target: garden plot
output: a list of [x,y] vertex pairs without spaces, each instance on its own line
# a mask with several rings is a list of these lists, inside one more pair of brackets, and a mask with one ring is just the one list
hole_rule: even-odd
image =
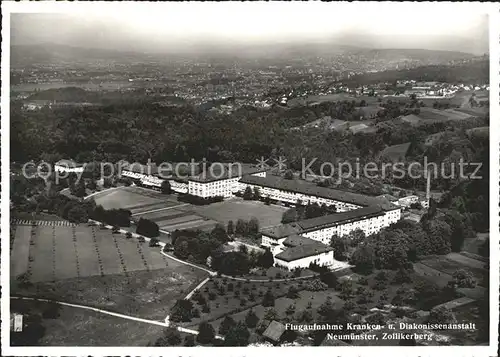
[[123,273],[122,265],[120,261],[120,258],[115,245],[112,238],[109,230],[103,230],[101,229],[96,231],[96,244],[99,251],[99,258],[102,262],[103,270],[105,275],[118,274]]

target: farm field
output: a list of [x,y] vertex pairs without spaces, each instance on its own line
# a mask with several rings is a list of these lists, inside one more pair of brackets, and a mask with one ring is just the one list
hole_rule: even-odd
[[263,202],[236,200],[229,200],[212,204],[208,206],[198,206],[177,202],[175,196],[162,194],[157,192],[136,187],[124,187],[119,189],[111,191],[96,198],[96,203],[107,209],[114,208],[123,208],[131,210],[134,220],[145,218],[156,222],[161,230],[170,232],[179,229],[193,229],[210,230],[218,223],[227,224],[230,219],[235,222],[239,219],[248,220],[252,217],[256,217],[259,221],[261,228],[280,224],[282,215],[286,208],[274,205],[267,206]]
[[129,209],[132,213],[132,215],[137,215],[148,212],[167,209],[177,206],[177,203],[168,201],[163,201],[161,202],[152,204],[148,204],[130,207],[126,208]]
[[457,253],[451,253],[447,255],[447,258],[458,263],[465,267],[467,267],[475,269],[484,269],[485,263],[479,260],[474,259],[464,255]]
[[261,228],[280,224],[283,212],[287,209],[276,205],[265,205],[264,203],[256,201],[232,200],[228,200],[228,201],[216,203],[205,207],[193,207],[193,211],[204,217],[217,221],[226,225],[229,220],[233,220],[234,224],[239,219],[249,220],[252,217],[256,217],[259,221]]
[[24,226],[16,226],[14,234],[14,239],[11,244],[11,248],[10,271],[11,276],[18,276],[22,274],[27,272],[28,268],[29,256],[30,239],[32,227],[28,225]]
[[339,94],[316,95],[312,95],[305,97],[294,98],[288,102],[288,106],[304,105],[309,102],[319,103],[324,102],[332,101],[333,102],[346,100],[350,101],[354,100],[358,102],[362,100],[365,100],[367,104],[373,104],[378,103],[378,97],[365,95],[359,96],[354,96],[347,93],[337,93]]
[[[58,318],[42,318],[42,324],[45,328],[44,336],[38,341],[37,345],[44,346],[147,346],[163,334],[164,327],[128,320],[91,311],[64,306],[58,306]],[[48,303],[28,301],[11,300],[11,310],[22,314],[28,318],[41,315],[54,305]]]
[[200,217],[200,218],[195,220],[173,224],[167,224],[162,226],[161,229],[169,231],[188,229],[192,229],[196,230],[200,229],[206,230],[210,230],[214,228],[217,223],[218,222],[206,220]]
[[[80,278],[98,275],[126,274],[134,271],[159,269],[167,266],[167,258],[160,253],[159,248],[151,248],[145,243],[141,243],[134,239],[128,239],[122,234],[112,234],[110,230],[102,229],[96,226],[76,225],[72,226],[58,225],[54,222],[48,222],[52,224],[34,226],[22,225],[17,225],[11,253],[11,277],[15,278],[24,273],[29,273],[31,282],[55,281],[63,279]],[[35,235],[31,236],[33,230]]]
[[144,212],[161,208],[172,207],[179,204],[173,195],[164,195],[158,192],[137,187],[121,187],[119,188],[100,193],[94,197],[96,204],[101,205],[106,209],[119,208],[129,209],[133,213]]
[[[323,291],[317,292],[303,291],[299,292],[299,298],[295,299],[291,299],[286,297],[283,297],[276,299],[275,304],[272,308],[277,314],[280,319],[283,319],[287,317],[285,310],[292,304],[295,304],[297,313],[299,313],[308,309],[312,312],[314,312],[326,301],[327,297],[331,297],[334,308],[340,308],[345,303],[338,297],[336,292],[329,290],[331,291]],[[249,310],[253,310],[259,319],[259,320],[263,320],[269,307],[265,307],[260,304],[259,305],[243,311],[236,313],[230,316],[237,322],[240,321],[244,321]],[[217,331],[224,318],[220,318],[213,322],[212,324]],[[311,307],[306,307],[310,301],[311,303]]]

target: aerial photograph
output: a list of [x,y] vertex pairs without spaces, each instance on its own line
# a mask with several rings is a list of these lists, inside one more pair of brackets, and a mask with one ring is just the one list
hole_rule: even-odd
[[10,124],[10,136],[1,141],[10,148],[7,193],[1,209],[11,227],[2,231],[2,272],[6,272],[9,290],[2,289],[2,302],[9,307],[7,319],[11,347],[164,347],[287,346],[374,347],[491,346],[490,312],[490,130],[490,44],[488,11],[429,3],[388,4],[374,17],[373,7],[354,4],[291,2],[118,3],[112,2],[55,12],[10,12],[10,56],[7,113],[2,110],[2,125]]

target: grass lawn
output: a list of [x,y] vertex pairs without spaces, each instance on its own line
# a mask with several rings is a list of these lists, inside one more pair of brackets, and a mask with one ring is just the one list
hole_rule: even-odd
[[32,213],[20,212],[16,212],[11,216],[11,220],[12,219],[33,220],[33,216],[35,221],[36,220],[51,221],[63,221],[63,218],[53,214],[50,214],[42,212],[39,213],[34,215]]
[[[158,203],[149,203],[137,205],[131,207],[127,207],[132,213],[134,216],[138,216],[145,212],[145,214],[149,214],[146,212],[155,211],[161,209],[174,207],[180,205],[176,202],[166,201],[162,201]],[[163,210],[165,211],[158,211],[161,212],[168,212],[168,210]]]
[[[150,343],[154,343],[155,340],[162,335],[164,329],[163,327],[124,319],[86,310],[63,306],[59,306],[59,315],[56,319],[47,318],[43,318],[42,324],[45,328],[45,334],[38,342],[40,346],[146,346]],[[48,303],[28,301],[11,300],[11,310],[17,312],[21,313],[25,316],[40,315],[50,307]]]
[[261,228],[277,225],[281,223],[282,214],[286,211],[285,207],[274,205],[266,205],[262,202],[258,201],[247,201],[236,199],[212,204],[208,206],[195,206],[192,208],[197,214],[210,219],[227,225],[228,221],[232,220],[235,224],[238,219],[248,220],[252,217],[256,217],[259,221]]
[[[218,320],[222,316],[238,309],[243,310],[247,310],[252,305],[259,305],[268,289],[271,288],[275,297],[286,294],[290,286],[295,285],[293,282],[238,282],[227,279],[219,278],[215,278],[203,286],[200,292],[205,298],[210,309],[210,312],[202,312],[202,306],[193,300],[194,305],[200,312],[200,318],[193,318],[191,322],[186,323],[187,326],[197,326],[201,321],[205,320],[213,321]],[[216,284],[220,284],[225,289],[222,295],[216,288]],[[210,301],[209,296],[210,292],[215,293],[214,299]],[[251,293],[254,297],[254,301],[251,301]],[[242,305],[242,299],[246,301]]]
[[203,279],[209,274],[169,259],[169,265],[163,269],[130,272],[126,275],[122,274],[69,279],[52,282],[40,282],[28,287],[18,288],[11,292],[27,296],[33,296],[97,307],[107,310],[144,318],[163,321],[170,312],[171,308],[177,299],[181,299],[197,285]]
[[[480,267],[473,267],[471,262],[471,260],[474,264],[474,260],[466,257],[463,257],[457,254],[453,257],[457,257],[454,261],[445,257],[437,257],[429,259],[423,260],[421,263],[425,265],[451,277],[457,270],[461,269],[465,269],[470,271],[474,275],[476,282],[480,283],[482,279],[485,270]],[[478,262],[479,266],[483,266],[482,262]],[[467,260],[467,265],[462,262]],[[461,257],[459,262],[459,257]]]
[[427,280],[431,281],[441,287],[445,287],[452,278],[452,276],[436,269],[427,265],[420,263],[414,263],[414,271],[420,276]]
[[[96,226],[79,225],[75,226],[38,226],[34,228],[30,226],[20,225],[16,227],[11,256],[11,277],[16,277],[26,272],[30,272],[30,282],[50,281],[100,275],[127,274],[134,271],[159,269],[167,266],[167,258],[161,254],[160,248],[150,248],[147,243],[140,243],[134,238],[127,239],[124,234],[113,234],[109,229],[102,229]],[[36,234],[30,241],[32,228]]]

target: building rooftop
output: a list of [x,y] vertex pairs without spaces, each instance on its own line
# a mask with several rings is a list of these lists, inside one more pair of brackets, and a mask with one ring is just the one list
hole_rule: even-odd
[[243,176],[240,182],[245,184],[264,186],[290,192],[294,192],[329,199],[361,206],[372,206],[380,203],[379,200],[372,196],[368,196],[360,194],[327,188],[318,186],[302,180],[287,180],[281,177],[268,175],[267,177],[249,176]]

